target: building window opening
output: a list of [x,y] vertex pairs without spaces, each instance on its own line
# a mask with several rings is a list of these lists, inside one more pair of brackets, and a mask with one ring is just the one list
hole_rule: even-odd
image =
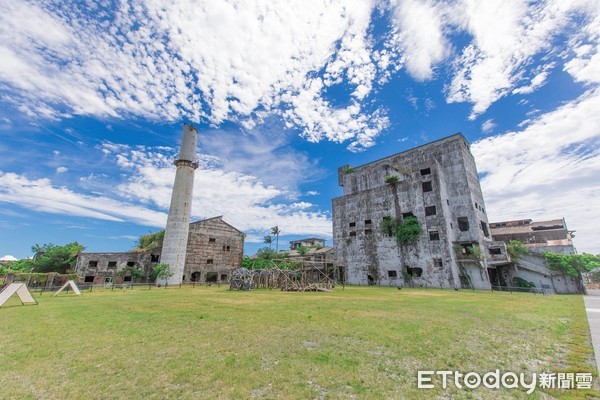
[[487,224],[482,220],[480,220],[480,222],[481,228],[485,236],[488,237],[490,236]]
[[206,275],[206,282],[217,282],[218,276],[217,272],[207,272]]
[[388,273],[388,277],[391,278],[397,278],[397,271],[393,270],[389,270],[387,271]]
[[216,239],[214,238],[209,238],[209,243],[215,243],[216,241]]
[[374,279],[372,275],[368,274],[367,276],[368,284],[370,285],[374,285]]
[[442,259],[436,258],[434,260],[433,258],[434,267],[439,268],[443,268],[443,264]]
[[95,278],[95,276],[85,276],[84,281],[84,283],[93,283]]
[[427,206],[429,207],[425,207],[425,215],[427,216],[431,216],[436,215],[436,206]]
[[424,168],[426,169],[421,169],[420,172],[421,176],[423,176],[430,175],[431,173],[431,169],[429,168]]
[[230,251],[230,246],[226,246],[226,251]]
[[463,232],[468,231],[469,229],[469,222],[467,217],[459,217],[457,218],[458,226],[459,230]]
[[423,270],[422,268],[416,268],[406,267],[406,268],[408,275],[409,275],[414,278],[416,277],[417,278],[422,276]]
[[213,264],[213,259],[207,259],[206,264]]
[[372,233],[372,229],[365,229],[364,233],[366,234],[370,234]]
[[366,220],[364,222],[365,225],[370,225],[372,224],[372,220],[370,219]]
[[221,281],[227,281],[228,277],[228,275],[226,274],[221,274]]
[[431,192],[433,190],[432,185],[432,181],[427,181],[422,183],[423,192]]
[[402,218],[404,219],[412,217],[414,217],[414,214],[411,212],[405,212],[407,213],[402,213]]
[[194,282],[200,282],[201,272],[196,271],[198,272],[193,272],[191,275],[191,281]]
[[107,267],[108,269],[112,269],[116,268],[117,264],[117,262],[115,261],[109,261]]
[[88,264],[88,268],[97,268],[98,262],[99,261],[89,261]]
[[502,252],[501,248],[497,247],[493,247],[489,249],[490,254],[493,255],[501,255],[502,253]]
[[350,222],[349,224],[349,228],[350,226],[351,228],[356,226],[356,222]]
[[126,263],[127,267],[131,267],[135,266],[135,262],[134,261],[130,261]]
[[429,231],[429,237],[430,241],[438,241],[440,240],[440,236],[438,231]]
[[160,260],[160,255],[152,254],[151,255],[151,262],[159,262]]
[[124,282],[131,282],[132,280],[132,276],[128,275],[130,276],[125,276],[124,278]]
[[349,236],[356,236],[356,232],[350,232]]

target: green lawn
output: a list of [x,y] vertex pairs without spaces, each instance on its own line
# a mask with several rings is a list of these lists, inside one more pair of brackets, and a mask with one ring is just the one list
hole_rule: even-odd
[[[69,398],[73,399],[138,398],[240,398],[322,399],[372,398],[419,399],[442,398],[545,398],[539,389],[531,396],[515,389],[498,391],[482,388],[470,391],[457,388],[424,390],[416,387],[417,370],[449,370],[485,372],[495,370],[521,372],[594,372],[587,321],[581,296],[550,296],[443,290],[420,290],[367,287],[336,288],[334,293],[286,293],[278,291],[229,292],[226,287],[147,289],[84,292],[83,296],[38,297],[39,306],[0,307],[0,398]],[[560,398],[594,398],[590,390],[551,391],[552,396]]]

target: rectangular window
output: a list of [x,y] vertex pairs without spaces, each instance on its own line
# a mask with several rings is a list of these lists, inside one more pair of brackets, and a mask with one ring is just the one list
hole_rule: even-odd
[[126,263],[127,267],[131,267],[135,266],[135,262],[134,261],[130,261]]
[[227,281],[228,277],[228,275],[226,274],[221,274],[221,281]]
[[468,231],[469,229],[469,222],[467,217],[459,217],[457,218],[458,226],[459,230],[463,232]]
[[482,220],[480,220],[480,222],[481,228],[483,232],[486,237],[489,237],[489,232],[487,224]]
[[108,263],[108,267],[109,269],[113,269],[116,268],[117,264],[117,262],[115,261],[109,261]]
[[412,217],[414,217],[414,214],[411,212],[405,212],[407,213],[402,213],[402,218],[404,219]]
[[431,173],[431,169],[429,168],[424,168],[426,169],[421,169],[420,172],[421,176],[423,176],[430,175]]
[[429,207],[425,207],[425,215],[427,216],[431,216],[436,215],[436,206],[427,206]]
[[431,192],[433,190],[432,185],[432,181],[427,181],[422,183],[423,192]]
[[98,262],[99,261],[89,261],[88,264],[88,268],[97,268]]
[[356,223],[354,222],[350,222],[349,224],[349,228],[350,226],[351,228],[356,226]]
[[160,255],[152,254],[151,255],[151,262],[159,262],[160,258]]
[[436,258],[433,259],[434,267],[439,268],[443,268],[443,264],[442,259]]
[[492,247],[494,248],[490,248],[489,251],[491,255],[501,255],[502,253],[502,252],[501,248],[497,247]]
[[226,246],[226,251],[230,251],[230,246]]
[[397,276],[397,271],[393,270],[389,270],[387,271],[388,273],[388,277],[392,278],[396,278]]
[[349,236],[356,236],[356,232],[350,232]]
[[372,233],[372,229],[365,229],[364,233],[366,234],[370,234]]
[[86,283],[93,283],[94,281],[95,276],[85,276],[84,281]]
[[124,282],[131,282],[132,280],[132,276],[125,276],[124,278]]
[[429,237],[430,241],[439,241],[440,239],[439,232],[437,231],[429,231]]
[[214,238],[209,238],[209,243],[215,243],[216,241],[216,239]]
[[224,244],[222,247],[222,251],[226,251],[226,247]]
[[213,264],[213,259],[207,259],[206,264]]
[[372,224],[372,220],[370,219],[366,220],[364,222],[365,225],[370,225]]

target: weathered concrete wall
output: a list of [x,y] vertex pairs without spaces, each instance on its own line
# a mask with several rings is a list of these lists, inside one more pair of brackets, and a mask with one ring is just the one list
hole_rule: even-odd
[[[490,240],[483,200],[474,160],[463,135],[454,135],[447,138],[355,168],[341,167],[338,172],[339,183],[343,186],[344,195],[333,200],[333,219],[334,245],[337,261],[346,266],[348,282],[358,284],[396,285],[405,282],[405,272],[419,268],[423,271],[420,277],[413,277],[412,281],[418,285],[460,287],[460,275],[466,273],[475,275],[470,279],[477,288],[490,288],[485,261],[482,267],[466,268],[457,262],[454,247],[456,243],[465,242],[480,245],[485,255]],[[397,245],[395,238],[381,232],[381,224],[384,217],[400,219],[410,212],[418,219],[423,231],[417,243]],[[460,231],[458,221],[459,216],[468,219],[468,229]],[[395,184],[385,183],[388,175],[396,175],[399,181]],[[488,231],[488,238],[483,234],[482,221]],[[435,213],[431,213],[431,207],[435,207]]]
[[[76,273],[81,276],[84,281],[93,277],[93,281],[87,283],[102,284],[110,282],[122,283],[124,278],[119,275],[120,271],[128,267],[139,269],[144,271],[144,278],[141,279],[145,281],[160,258],[160,251],[158,250],[146,253],[136,252],[123,252],[115,253],[111,252],[103,253],[90,253],[82,252],[78,257],[76,268]],[[126,276],[132,276],[129,272]]]
[[183,282],[206,282],[209,274],[216,277],[216,281],[228,281],[233,269],[241,267],[242,263],[244,239],[244,234],[223,221],[220,216],[190,224],[185,267],[183,278]]
[[515,266],[508,266],[501,269],[503,275],[506,283],[510,284],[515,277],[519,277],[534,284],[536,288],[543,288],[547,291],[558,293],[577,293],[578,291],[575,278],[568,277],[557,271],[553,271],[549,269],[544,256],[536,254],[522,255],[518,260]]

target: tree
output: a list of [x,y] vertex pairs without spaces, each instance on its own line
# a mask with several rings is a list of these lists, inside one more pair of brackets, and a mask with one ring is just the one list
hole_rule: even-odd
[[577,278],[577,285],[580,291],[583,292],[582,284],[582,272],[589,272],[599,267],[600,267],[600,255],[586,254],[562,254],[546,252],[543,252],[547,263],[550,269],[560,271],[566,276]]
[[530,254],[529,249],[525,246],[523,242],[516,240],[511,240],[507,245],[507,251],[511,261],[514,264],[520,258],[524,255]]
[[163,243],[165,233],[164,229],[160,231],[140,236],[137,241],[134,251],[142,252],[146,251],[150,251],[159,248],[161,248]]
[[269,248],[271,248],[272,244],[272,237],[270,235],[266,235],[265,237],[264,235],[264,242],[265,244],[269,244]]
[[31,272],[34,268],[32,259],[20,259],[22,260],[11,261],[7,262],[5,270],[5,272],[13,271],[14,272]]
[[33,260],[33,272],[44,273],[55,272],[63,274],[68,273],[74,269],[79,253],[85,249],[85,247],[77,242],[73,242],[63,246],[58,246],[51,243],[42,245],[41,246],[37,244],[31,247],[36,253]]
[[278,253],[278,239],[281,232],[281,231],[277,226],[271,228],[271,234],[276,236],[276,250]]
[[154,268],[150,276],[153,281],[160,280],[165,280],[174,275],[168,263],[158,263]]
[[304,256],[309,250],[309,248],[304,246],[301,246],[296,249],[298,253],[302,256]]

